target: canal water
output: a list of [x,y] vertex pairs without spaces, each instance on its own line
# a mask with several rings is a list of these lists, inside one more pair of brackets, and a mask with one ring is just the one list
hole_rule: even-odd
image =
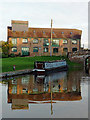
[[66,71],[50,74],[46,76],[42,75],[35,75],[31,74],[29,75],[25,75],[3,79],[2,83],[0,83],[0,89],[2,86],[2,118],[88,118],[88,79],[89,77],[85,74],[83,70],[81,71],[74,71],[66,72]]

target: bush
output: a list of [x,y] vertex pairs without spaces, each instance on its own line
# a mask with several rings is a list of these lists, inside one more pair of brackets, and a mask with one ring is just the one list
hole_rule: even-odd
[[2,58],[8,58],[8,54],[6,54],[2,53]]
[[15,55],[16,54],[12,53],[8,56],[11,57],[15,57]]

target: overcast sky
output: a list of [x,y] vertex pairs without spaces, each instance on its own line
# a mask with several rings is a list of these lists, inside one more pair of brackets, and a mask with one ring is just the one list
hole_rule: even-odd
[[53,20],[53,28],[73,28],[82,30],[82,35],[81,42],[82,46],[84,43],[85,48],[88,48],[88,0],[74,0],[76,1],[70,0],[66,2],[66,0],[63,0],[63,3],[62,0],[42,0],[44,2],[41,2],[41,0],[15,0],[16,1],[10,0],[2,0],[2,2],[0,4],[0,23],[2,23],[0,29],[1,33],[0,34],[0,40],[7,40],[7,26],[10,26],[11,24],[11,20],[24,20],[29,21],[29,27],[50,27],[50,22],[52,18]]

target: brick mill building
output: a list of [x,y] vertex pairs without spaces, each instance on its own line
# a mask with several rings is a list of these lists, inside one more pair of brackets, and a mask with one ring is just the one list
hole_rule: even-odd
[[57,56],[65,54],[67,54],[67,52],[72,52],[79,51],[81,46],[81,35],[82,31],[77,29],[67,29],[57,28],[53,28],[52,33],[52,42],[51,39],[51,28],[36,28],[28,27],[28,21],[20,21],[12,20],[11,22],[11,26],[8,27],[8,42],[10,42],[11,41],[13,45],[12,49],[10,50],[10,54],[13,53],[19,55],[17,54],[21,54],[23,57],[24,55],[33,56],[50,55],[50,49],[51,47],[52,55],[57,55]]

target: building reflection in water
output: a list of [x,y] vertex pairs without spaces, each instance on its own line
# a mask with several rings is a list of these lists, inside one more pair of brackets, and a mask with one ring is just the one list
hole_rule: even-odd
[[12,109],[29,109],[29,105],[27,104],[32,103],[36,104],[41,103],[51,103],[51,110],[52,108],[52,103],[54,103],[58,101],[73,101],[80,100],[82,99],[81,94],[80,81],[79,77],[80,77],[79,73],[77,76],[76,74],[72,72],[73,73],[68,74],[65,72],[59,72],[47,76],[41,75],[43,76],[32,75],[28,75],[16,78],[14,78],[8,82],[8,103],[12,103]]

